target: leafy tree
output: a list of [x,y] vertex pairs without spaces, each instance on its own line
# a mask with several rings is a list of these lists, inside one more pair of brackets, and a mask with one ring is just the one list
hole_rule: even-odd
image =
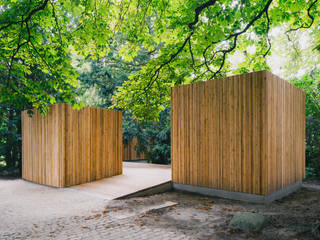
[[138,121],[129,114],[125,114],[123,123],[124,125],[124,134],[123,136],[125,145],[129,143],[133,137],[137,137],[138,143],[136,150],[138,154],[144,153],[145,156],[149,163],[165,164],[169,164],[171,161],[171,136],[170,113],[170,109],[166,108],[165,110],[160,113],[159,121],[155,121],[147,120]]
[[308,171],[309,175],[308,177],[320,177],[320,69],[313,70],[311,74],[307,74],[301,78],[296,78],[292,79],[292,83],[305,91],[306,95],[306,158],[307,162],[306,163],[307,167],[309,167],[311,171]]
[[[0,167],[0,171],[5,169],[7,173],[11,175],[17,175],[21,174],[21,159],[22,155],[21,150],[22,145],[21,138],[21,111],[32,107],[31,103],[27,102],[21,95],[20,98],[15,98],[21,101],[14,104],[11,101],[7,102],[0,102]],[[41,85],[42,83],[44,90],[46,87],[46,77],[35,69],[29,77],[36,79]],[[52,89],[47,89],[48,93],[56,98],[56,101],[62,101],[62,99],[57,91],[56,92]],[[32,115],[32,111],[28,112]]]
[[71,61],[68,44],[70,41],[70,23],[71,19],[67,17],[62,6],[63,2],[58,2],[46,0],[42,1],[37,0],[33,1],[7,1],[0,1],[1,8],[0,9],[0,45],[1,49],[0,54],[0,69],[2,73],[2,83],[0,86],[0,102],[21,109],[31,106],[36,107],[44,113],[47,105],[56,102],[56,96],[51,93],[56,92],[64,99],[75,103],[73,91],[72,87],[76,85],[76,75],[71,65]]
[[0,121],[0,162],[5,160],[5,166],[0,166],[0,170],[5,169],[9,171],[9,172],[13,172],[17,168],[21,170],[21,115],[19,110],[4,105],[0,105],[1,116]]
[[211,0],[203,1],[186,0],[188,1],[163,1],[159,2],[137,1],[123,2],[123,7],[129,11],[122,20],[122,32],[126,32],[130,43],[128,49],[135,49],[135,46],[140,44],[150,49],[156,43],[162,42],[163,46],[159,51],[156,57],[149,61],[147,65],[138,72],[132,74],[119,90],[113,99],[116,106],[126,109],[133,109],[133,113],[140,118],[157,118],[159,112],[164,109],[170,99],[170,87],[177,84],[206,80],[225,75],[231,70],[232,64],[229,57],[236,51],[242,51],[254,46],[254,51],[246,56],[251,65],[250,69],[257,70],[268,67],[264,59],[271,54],[271,44],[269,32],[277,27],[285,27],[287,36],[299,31],[319,25],[320,3],[316,0],[306,2],[302,0],[294,1],[273,0],[253,1],[234,1],[230,0],[220,1]]
[[169,164],[171,161],[171,136],[170,113],[170,109],[166,108],[163,112],[161,112],[159,117],[159,121],[147,121],[143,123],[142,122],[141,133],[138,137],[139,144],[137,150],[139,152],[144,152],[146,157],[149,162],[161,164]]
[[[97,60],[77,60],[78,64],[79,78],[80,83],[77,91],[80,98],[86,105],[106,108],[112,106],[111,98],[115,91],[117,86],[120,86],[124,81],[128,80],[128,76],[133,72],[138,71],[150,58],[150,53],[145,50],[141,50],[134,58],[132,62],[127,62],[119,56],[119,50],[122,42],[120,37],[113,41],[113,46],[106,56]],[[170,109],[165,109],[160,115],[160,121],[138,121],[132,115],[131,111],[123,112],[123,143],[128,145],[135,136],[138,140],[137,153],[144,153],[149,162],[155,163],[168,164],[170,161]]]
[[[230,56],[236,51],[251,46],[255,47],[254,53],[250,55],[254,69],[264,67],[264,58],[270,54],[271,44],[268,32],[276,27],[285,26],[288,34],[319,25],[320,3],[316,0],[307,1],[301,0],[197,0],[164,0],[160,1],[138,0],[109,1],[83,0],[69,1],[65,0],[20,0],[1,0],[0,19],[0,45],[2,50],[0,54],[0,68],[8,73],[1,90],[1,102],[10,102],[14,104],[27,102],[41,109],[45,109],[46,104],[55,102],[55,97],[49,94],[47,90],[56,89],[66,101],[76,103],[72,88],[77,84],[75,71],[71,64],[70,51],[83,56],[89,56],[94,59],[105,56],[110,49],[110,45],[117,34],[121,33],[125,41],[118,53],[126,61],[132,61],[141,48],[154,53],[153,57],[139,71],[132,73],[113,99],[114,106],[124,109],[130,109],[135,116],[140,118],[157,119],[159,114],[167,105],[170,99],[170,87],[177,84],[208,79],[225,75],[231,68]],[[34,68],[46,75],[46,88],[28,77]]]
[[[119,54],[121,47],[124,43],[124,41],[120,35],[117,35],[112,41],[109,46],[109,52],[103,57],[93,60],[89,58],[84,59],[80,58],[76,59],[77,65],[76,69],[79,74],[79,78],[78,78],[80,85],[76,94],[81,96],[80,100],[89,106],[93,106],[109,108],[112,105],[111,98],[117,87],[121,86],[124,81],[128,80],[128,76],[132,73],[137,71],[150,60],[150,53],[144,49],[141,49],[131,62],[125,61]],[[96,99],[92,102],[92,98]]]

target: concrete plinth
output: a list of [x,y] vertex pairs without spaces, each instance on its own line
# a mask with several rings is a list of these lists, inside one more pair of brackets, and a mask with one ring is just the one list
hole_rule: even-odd
[[295,183],[287,186],[279,190],[267,195],[262,195],[252,194],[240,192],[229,191],[217,189],[184,184],[173,183],[173,188],[180,191],[199,194],[208,196],[225,198],[228,199],[237,200],[256,203],[268,203],[278,199],[280,199],[286,196],[300,188],[302,184],[302,180]]

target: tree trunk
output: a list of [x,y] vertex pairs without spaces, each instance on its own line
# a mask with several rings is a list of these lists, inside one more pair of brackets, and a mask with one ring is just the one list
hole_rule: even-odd
[[7,147],[5,157],[6,164],[8,168],[12,168],[15,166],[15,162],[12,155],[13,153],[14,145],[14,141],[12,133],[13,133],[14,129],[13,125],[15,124],[13,123],[14,117],[14,110],[10,108],[9,107],[8,114],[8,131],[7,135],[6,142]]

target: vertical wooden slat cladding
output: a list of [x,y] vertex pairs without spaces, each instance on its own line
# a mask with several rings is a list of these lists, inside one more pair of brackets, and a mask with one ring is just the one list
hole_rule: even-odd
[[171,114],[172,140],[172,174],[173,182],[255,194],[266,195],[305,178],[305,96],[304,92],[278,77],[267,71],[256,72],[175,87],[172,88]]
[[123,159],[124,161],[139,160],[145,160],[146,158],[145,154],[143,152],[138,155],[137,150],[136,152],[136,147],[138,143],[138,141],[136,137],[134,137],[129,143],[124,145],[123,148]]
[[50,106],[48,110],[47,116],[43,117],[37,110],[33,110],[34,113],[32,117],[28,116],[27,111],[22,111],[22,156],[23,170],[22,175],[23,179],[29,180],[37,183],[59,187],[63,187],[93,181],[102,178],[122,174],[122,117],[121,112],[94,108],[84,108],[80,110],[74,110],[71,106],[61,103]]
[[268,177],[268,184],[269,186],[268,193],[275,191],[304,178],[305,168],[305,93],[296,87],[287,82],[280,79],[270,72],[266,72],[266,90],[267,99],[275,99],[271,102],[266,101],[268,105],[266,113],[268,115],[275,116],[272,118],[268,118],[269,121],[278,121],[273,123],[266,124],[267,128],[268,153],[267,160],[269,163],[269,173],[275,173]]

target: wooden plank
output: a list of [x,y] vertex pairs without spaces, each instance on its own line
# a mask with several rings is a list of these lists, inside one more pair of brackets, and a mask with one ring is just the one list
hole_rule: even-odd
[[[118,166],[116,161],[117,153],[117,141],[115,137],[111,138],[113,139],[113,143],[115,147],[115,151],[113,151],[114,156],[113,159],[114,168],[114,172],[118,172]],[[115,115],[113,115],[113,126],[112,128],[113,132],[112,136],[116,136],[117,132],[117,128],[116,126],[117,116]]]
[[276,116],[277,114],[275,125],[276,123],[276,135],[277,143],[276,148],[277,156],[276,160],[277,178],[277,182],[276,189],[281,189],[283,186],[282,176],[283,172],[283,160],[282,147],[283,141],[282,137],[283,135],[282,130],[283,126],[282,125],[283,113],[282,102],[283,104],[282,98],[283,94],[282,93],[282,81],[278,81],[277,76],[273,75],[276,85],[276,89],[275,93],[276,97],[276,103],[275,101],[276,107]]
[[249,100],[250,90],[249,80],[247,80],[247,75],[242,75],[242,94],[243,102],[242,107],[243,121],[242,119],[243,127],[242,125],[243,131],[243,139],[242,143],[243,153],[243,162],[242,166],[243,172],[242,171],[243,181],[243,192],[249,193],[251,188],[250,181],[251,176],[250,165],[249,160],[250,162],[248,147],[249,149],[249,137],[250,139],[249,130],[248,131],[250,124],[249,119],[249,108],[250,102]]
[[[192,132],[192,152],[193,158],[192,156],[193,161],[191,165],[192,169],[191,174],[192,174],[191,183],[195,185],[199,184],[198,183],[198,174],[197,169],[198,161],[198,157],[197,153],[198,149],[197,138],[198,124],[197,120],[198,112],[198,101],[197,88],[197,84],[192,84],[192,111],[193,115],[191,120],[193,125]],[[175,158],[180,159],[179,155]],[[175,141],[180,141],[180,138]],[[179,150],[177,150],[178,155],[179,154]],[[176,104],[178,104],[177,101]],[[175,116],[178,117],[178,116],[179,115]]]
[[184,87],[182,87],[178,90],[181,92],[180,103],[181,101],[181,106],[179,106],[180,110],[180,116],[179,114],[180,122],[180,130],[179,130],[181,137],[180,145],[180,149],[179,150],[181,155],[180,162],[181,166],[179,179],[180,178],[181,183],[186,183],[186,178],[185,174],[186,162],[185,145],[186,140],[185,129],[185,120],[186,122],[185,115],[185,108],[186,110],[185,97],[186,93],[185,92],[186,88]]
[[177,127],[173,125],[177,124],[176,123],[175,116],[176,111],[174,108],[176,107],[175,100],[175,90],[176,88],[171,87],[171,93],[170,91],[171,96],[170,111],[170,123],[172,127],[171,128],[171,168],[171,172],[172,180],[174,181],[178,181],[175,179],[176,175],[174,171],[176,170],[176,165],[175,165],[177,161],[173,159],[175,159],[176,142],[174,140],[178,138],[175,137]]
[[[95,180],[96,178],[96,163],[97,159],[96,144],[97,133],[96,124],[97,115],[96,111],[98,111],[94,108],[91,108],[91,129],[91,167],[90,165],[91,173],[91,177],[90,181]],[[113,166],[112,166],[113,168],[115,167]],[[111,123],[112,125],[112,122]]]
[[255,73],[253,73],[253,80],[252,84],[253,96],[253,137],[252,141],[253,149],[252,148],[253,154],[252,153],[253,159],[253,193],[256,194],[260,194],[261,190],[260,181],[261,172],[260,157],[261,146],[260,139],[260,132],[261,128],[260,124],[261,110],[260,112],[261,106],[260,107],[261,100],[260,102],[261,97],[260,93],[261,89],[259,82],[259,72]]
[[[23,179],[27,179],[26,173],[27,175],[28,171],[27,167],[26,162],[28,159],[26,156],[26,153],[29,146],[27,145],[27,141],[22,141],[22,177]],[[26,115],[26,111],[22,111],[21,116],[21,133],[22,139],[26,139],[27,137],[27,126]]]
[[220,93],[218,80],[210,80],[213,84],[212,99],[212,104],[209,109],[212,109],[212,115],[209,116],[210,119],[211,117],[213,122],[212,126],[211,124],[213,133],[212,137],[212,141],[213,159],[211,169],[212,167],[211,173],[212,171],[212,186],[210,187],[217,188],[219,187],[219,177],[220,169],[219,171],[220,166],[219,151],[219,123],[220,125],[219,116],[219,95]]
[[[137,145],[138,144],[137,139],[135,136],[128,144],[124,144],[123,149],[123,159],[124,161],[137,160],[145,160],[146,158],[146,156],[144,152],[137,154],[135,148]],[[120,116],[121,118],[122,120],[122,116]]]
[[198,141],[197,141],[199,152],[198,154],[199,158],[199,164],[197,172],[198,172],[198,179],[200,186],[204,186],[204,161],[205,163],[204,156],[204,150],[205,134],[204,117],[204,113],[205,109],[203,108],[204,100],[204,87],[205,89],[204,83],[202,84],[198,84],[198,92],[199,110],[198,129],[198,133],[199,131],[198,137]]
[[267,93],[267,82],[266,71],[262,71],[261,76],[261,98],[260,102],[261,106],[260,110],[261,112],[261,133],[260,137],[261,139],[261,150],[260,154],[261,164],[261,171],[260,169],[261,177],[261,187],[260,194],[265,195],[267,194],[268,190],[268,173],[269,165],[267,153],[267,141],[268,119],[268,115],[267,108],[268,110]]
[[42,116],[41,116],[39,112],[39,117],[36,126],[38,138],[36,139],[37,143],[37,147],[36,145],[37,151],[37,159],[35,172],[36,180],[37,182],[42,183],[42,175],[41,170],[42,164],[41,160],[43,156],[44,151],[43,150],[43,140],[45,136],[43,132],[42,131],[42,122],[44,121]]
[[[101,149],[101,144],[99,144],[101,141],[101,124],[100,109],[96,109],[96,124],[95,128],[96,134],[95,144],[96,160],[96,179],[100,179],[101,177],[101,155],[100,157]],[[114,147],[115,154],[116,156],[117,152],[117,146],[116,142],[114,143],[115,149]],[[115,123],[114,121],[113,126]],[[114,136],[113,134],[112,136]],[[116,169],[117,171],[117,168]]]
[[269,90],[270,98],[269,100],[270,104],[270,108],[269,112],[270,116],[270,123],[269,121],[270,127],[270,133],[269,137],[270,145],[270,167],[271,171],[270,172],[270,192],[272,192],[275,190],[276,178],[276,172],[277,170],[276,165],[276,161],[275,142],[276,142],[275,135],[275,125],[276,119],[273,117],[275,116],[274,111],[275,104],[274,99],[274,83],[273,78],[271,74],[269,74],[269,84],[270,88]]
[[188,88],[188,101],[189,99],[188,106],[188,125],[189,123],[188,129],[189,127],[188,148],[189,152],[188,153],[188,169],[187,174],[189,175],[188,179],[187,184],[191,184],[193,183],[194,175],[195,175],[193,171],[193,162],[195,161],[195,157],[193,153],[194,151],[195,142],[194,141],[194,130],[195,126],[193,118],[194,114],[194,105],[193,90],[193,86],[191,83]]
[[223,128],[223,122],[224,124],[223,116],[222,111],[223,113],[223,83],[222,79],[218,79],[215,81],[218,81],[217,86],[218,84],[218,102],[219,110],[218,108],[219,124],[219,136],[218,140],[219,150],[218,148],[219,154],[219,173],[218,177],[219,181],[219,189],[223,189],[223,163],[224,165],[223,158]]
[[61,124],[59,129],[60,129],[59,139],[60,163],[60,177],[61,175],[60,186],[58,187],[62,187],[66,185],[66,147],[65,143],[66,137],[66,108],[65,104],[59,104],[60,108],[60,112],[59,114],[60,120],[60,124]]
[[305,94],[303,91],[302,106],[302,112],[303,116],[301,125],[302,127],[302,140],[303,138],[302,147],[302,158],[303,168],[302,173],[303,171],[303,177],[301,178],[305,178],[305,165],[306,167],[305,151],[306,145],[305,147],[306,141],[306,135],[305,137],[306,131],[306,125],[305,120],[306,122],[305,115],[305,111],[306,113],[305,106]]
[[208,162],[209,158],[208,153],[208,137],[209,133],[208,116],[208,81],[201,85],[203,85],[203,94],[202,98],[203,100],[201,105],[203,110],[202,111],[203,120],[202,118],[203,140],[203,172],[202,176],[203,176],[202,180],[203,186],[209,187],[209,175]]
[[123,156],[123,137],[122,139],[123,133],[123,129],[122,116],[122,112],[120,111],[118,111],[118,121],[119,125],[118,132],[118,136],[119,150],[119,157],[117,159],[118,164],[120,167],[120,171],[117,173],[122,174],[123,172],[123,166],[122,162]]
[[[111,138],[108,137],[106,145],[106,152],[108,160],[107,167],[107,175],[108,177],[112,176],[112,154],[111,156],[112,150],[112,145]],[[107,113],[106,111],[106,115],[105,115],[108,120],[108,123],[106,127],[106,131],[109,136],[111,135],[111,126],[112,128],[111,124],[110,126],[111,118],[108,111]]]
[[229,91],[228,92],[229,105],[228,110],[229,124],[228,128],[229,130],[228,134],[229,144],[229,148],[230,168],[229,166],[230,185],[228,190],[235,191],[236,172],[235,165],[235,130],[235,125],[234,127],[235,121],[234,114],[236,110],[235,111],[235,106],[234,85],[234,76],[233,78],[232,76],[228,78]]
[[234,191],[241,191],[242,187],[242,183],[241,172],[242,171],[241,166],[242,159],[241,158],[241,119],[240,121],[241,115],[241,106],[240,89],[241,91],[240,84],[240,79],[239,75],[234,77],[234,101],[235,99],[234,106],[233,116],[234,122],[234,129],[235,139],[234,144],[235,148],[234,157],[235,170],[234,187]]
[[189,184],[189,175],[188,177],[189,169],[189,143],[190,139],[189,132],[189,121],[188,117],[189,111],[189,85],[187,85],[183,88],[185,89],[183,98],[184,104],[184,116],[183,114],[184,122],[184,128],[182,129],[183,131],[185,141],[184,142],[184,150],[185,164],[183,173],[184,175],[184,182],[185,184]]
[[[207,82],[206,91],[207,89],[207,118],[206,116],[207,122],[207,127],[206,125],[207,131],[207,149],[208,153],[207,160],[207,187],[213,187],[214,183],[213,181],[214,177],[213,173],[214,165],[213,167],[214,161],[214,154],[213,133],[213,127],[212,127],[214,119],[213,118],[213,109],[212,104],[213,106],[214,90],[214,81],[211,80]],[[190,101],[189,106],[192,105]]]
[[106,177],[106,161],[105,144],[107,136],[105,129],[107,119],[105,119],[104,112],[106,111],[101,111],[101,116],[100,114],[101,122],[101,175],[102,177]]

